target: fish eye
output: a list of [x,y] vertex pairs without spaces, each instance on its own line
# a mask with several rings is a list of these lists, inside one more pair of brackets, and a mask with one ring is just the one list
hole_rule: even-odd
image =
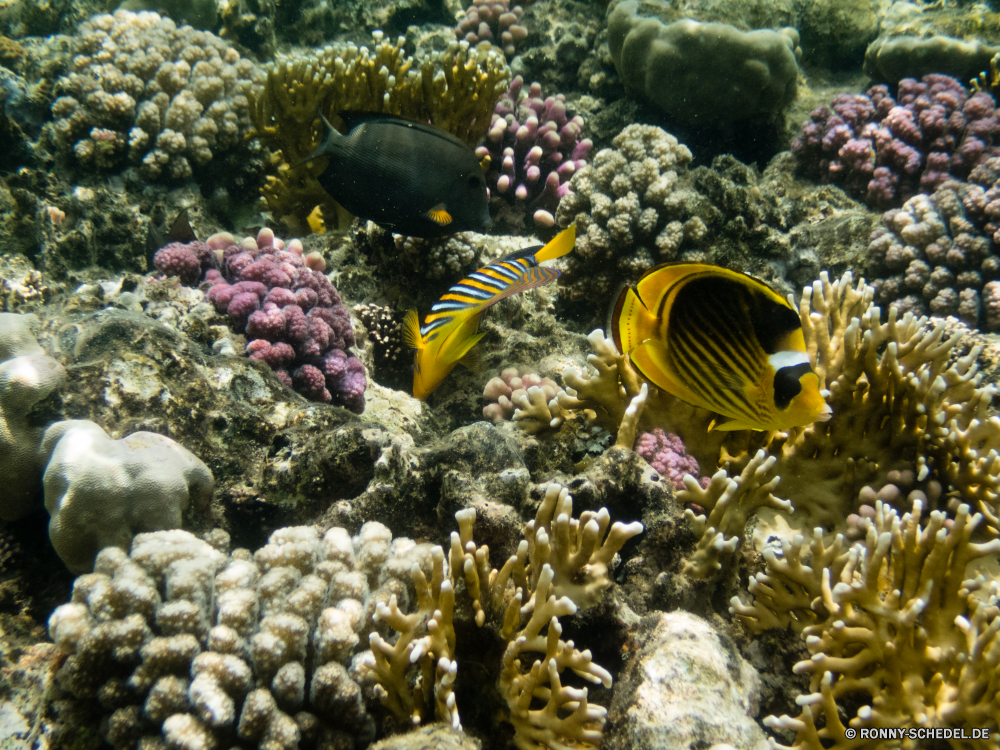
[[471,188],[478,188],[482,186],[482,178],[477,175],[471,175],[468,179],[468,186]]

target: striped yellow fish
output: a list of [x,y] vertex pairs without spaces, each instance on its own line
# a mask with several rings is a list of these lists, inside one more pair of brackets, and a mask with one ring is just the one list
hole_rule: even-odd
[[560,274],[559,270],[539,265],[544,261],[560,257],[570,252],[575,244],[575,225],[571,225],[543,247],[533,247],[518,251],[471,274],[450,288],[433,307],[420,327],[416,310],[409,310],[403,324],[403,337],[408,346],[415,349],[413,395],[422,401],[434,390],[459,362],[469,363],[475,356],[469,352],[484,334],[478,331],[482,312],[502,299],[555,280]]
[[720,430],[782,430],[829,419],[831,411],[820,392],[818,378],[811,368],[799,317],[793,307],[768,285],[744,274],[713,265],[694,263],[670,263],[651,268],[633,288],[624,289],[615,305],[611,326],[615,343],[645,379],[684,401],[719,414],[729,421],[715,420],[713,427]]

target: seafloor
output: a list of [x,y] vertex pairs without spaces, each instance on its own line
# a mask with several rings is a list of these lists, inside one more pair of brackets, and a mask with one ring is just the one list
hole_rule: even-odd
[[[534,0],[397,0],[0,0],[0,748],[263,748],[711,749],[1000,748],[1000,421],[993,400],[1000,375],[1000,8],[961,0]],[[832,419],[777,431],[708,431],[715,416],[644,383],[604,331],[619,290],[659,262],[708,262],[749,273],[791,298]],[[341,110],[385,112],[435,124],[477,149],[490,190],[493,229],[426,240],[399,236],[340,210],[316,179],[335,164],[300,163]],[[502,301],[481,319],[480,365],[456,368],[424,402],[412,398],[412,360],[399,328],[408,308],[424,313],[455,281],[506,253],[547,241],[574,222],[578,241],[557,282]]]

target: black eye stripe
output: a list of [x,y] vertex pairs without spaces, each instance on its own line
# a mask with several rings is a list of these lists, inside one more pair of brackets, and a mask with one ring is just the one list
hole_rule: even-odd
[[802,391],[802,386],[799,379],[807,373],[812,371],[809,362],[780,368],[774,375],[774,397],[775,407],[780,411],[787,409],[792,399]]

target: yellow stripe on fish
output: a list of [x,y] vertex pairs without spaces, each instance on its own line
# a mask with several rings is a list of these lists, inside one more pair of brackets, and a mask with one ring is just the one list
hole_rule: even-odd
[[533,247],[518,251],[474,272],[450,288],[432,308],[421,327],[416,310],[408,311],[403,324],[404,342],[414,350],[414,397],[423,400],[430,394],[460,361],[468,365],[475,354],[470,351],[483,335],[477,331],[483,311],[503,299],[555,280],[560,274],[559,270],[539,265],[544,262],[568,254],[575,246],[575,225],[571,225],[543,247]]
[[697,263],[672,263],[651,268],[633,288],[624,289],[615,306],[611,325],[614,342],[646,380],[686,402],[715,412],[728,420],[714,427],[721,430],[783,430],[828,419],[831,411],[819,391],[819,380],[811,367],[798,314],[790,304],[768,285],[744,274],[721,267]]

